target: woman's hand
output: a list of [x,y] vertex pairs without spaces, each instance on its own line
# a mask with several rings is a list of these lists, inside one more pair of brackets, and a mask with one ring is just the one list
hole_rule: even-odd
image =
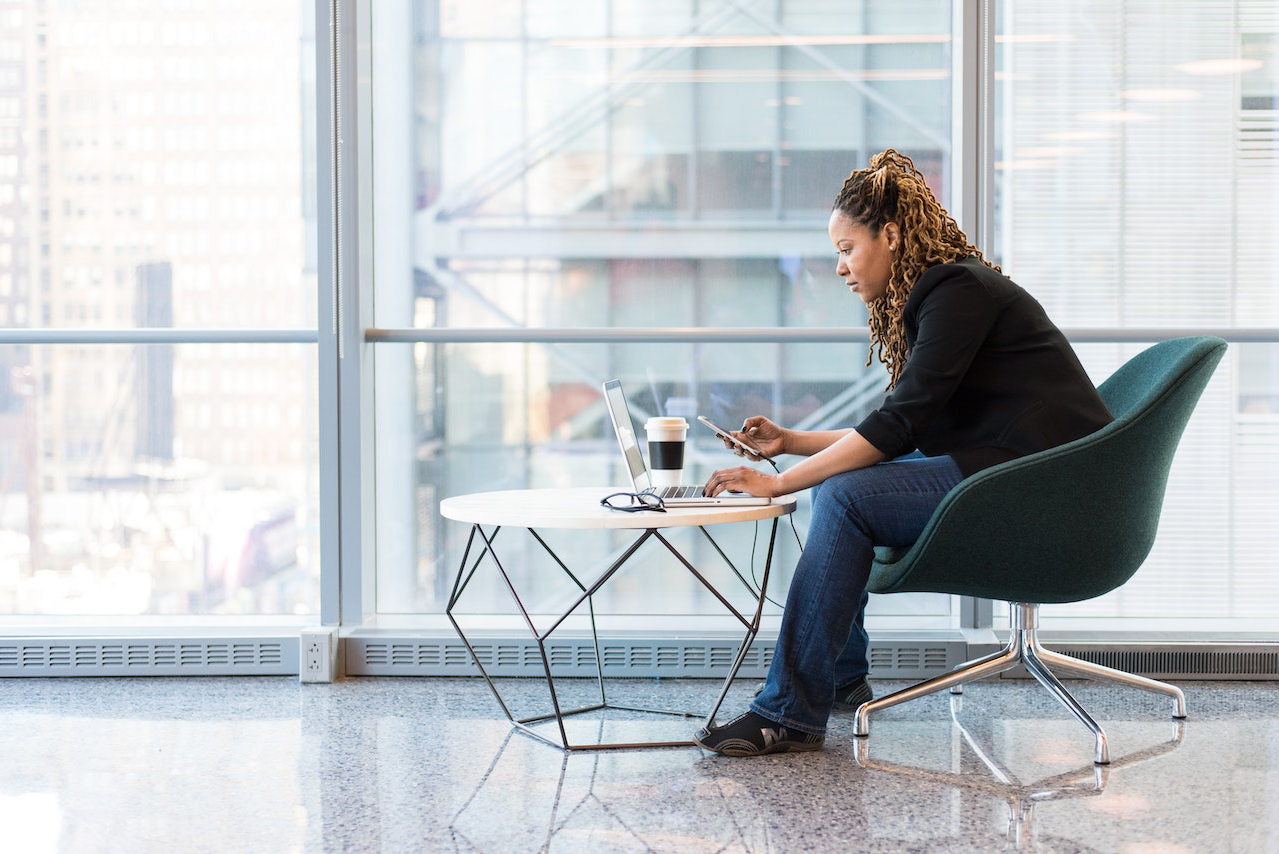
[[753,455],[726,441],[725,445],[736,454],[758,462],[765,457],[772,458],[785,453],[785,430],[764,416],[752,416],[744,422],[742,430],[734,431],[734,435],[748,445],[759,449],[761,455]]
[[742,466],[717,471],[710,476],[705,487],[705,495],[713,497],[726,491],[747,493],[751,495],[773,497],[783,494],[778,475],[768,474],[749,467]]

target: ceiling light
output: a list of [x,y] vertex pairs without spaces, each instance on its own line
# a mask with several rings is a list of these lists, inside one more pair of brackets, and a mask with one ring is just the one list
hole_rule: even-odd
[[1123,91],[1119,94],[1123,98],[1135,101],[1150,102],[1172,102],[1194,100],[1203,97],[1201,93],[1195,90],[1180,88],[1143,88]]
[[1059,165],[1055,159],[1047,158],[1034,158],[1032,159],[1015,159],[1003,161],[996,161],[995,165],[996,171],[1033,170],[1051,169]]
[[1106,110],[1080,114],[1078,118],[1084,121],[1092,121],[1106,123],[1123,123],[1152,120],[1157,117],[1152,114],[1127,110]]
[[1256,70],[1262,67],[1263,63],[1260,59],[1210,59],[1194,61],[1175,66],[1178,71],[1194,75],[1227,75]]
[[1073,130],[1058,132],[1046,133],[1042,135],[1044,140],[1065,142],[1082,141],[1094,141],[1114,138],[1116,134],[1111,131],[1089,130]]

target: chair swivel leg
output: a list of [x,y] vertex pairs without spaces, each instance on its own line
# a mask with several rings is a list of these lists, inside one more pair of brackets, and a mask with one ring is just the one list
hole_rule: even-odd
[[1185,717],[1184,693],[1175,686],[1081,660],[1045,649],[1038,640],[1038,604],[1011,603],[1011,632],[1009,643],[1002,651],[976,659],[946,674],[864,704],[857,709],[854,725],[854,736],[867,736],[869,731],[868,721],[869,713],[949,688],[957,694],[964,683],[1000,673],[1020,664],[1045,688],[1073,713],[1095,735],[1095,764],[1109,764],[1108,742],[1104,730],[1068,691],[1051,669],[1050,665],[1068,673],[1111,681],[1171,696],[1175,703],[1175,718]]
[[1086,661],[1036,646],[1036,651],[1045,664],[1059,671],[1065,671],[1078,676],[1117,683],[1152,692],[1166,694],[1174,700],[1173,718],[1186,718],[1186,703],[1184,693],[1181,689],[1173,685],[1145,677]]
[[1012,640],[1002,652],[980,658],[955,670],[863,704],[856,710],[853,735],[865,737],[869,734],[868,716],[872,712],[902,703],[971,681],[1000,673],[1017,665],[1021,661],[1020,638],[1015,633]]
[[[951,670],[956,673],[968,671],[983,665],[988,662],[1000,659],[1004,659],[1008,653],[1008,646],[997,651],[960,664]],[[950,686],[950,693],[955,694],[962,694],[964,682],[961,682]],[[965,681],[974,681],[970,679]]]
[[1110,763],[1107,738],[1104,731],[1099,725],[1040,659],[1034,644],[1027,644],[1023,652],[1022,661],[1029,673],[1064,705],[1095,735],[1095,764],[1105,765]]

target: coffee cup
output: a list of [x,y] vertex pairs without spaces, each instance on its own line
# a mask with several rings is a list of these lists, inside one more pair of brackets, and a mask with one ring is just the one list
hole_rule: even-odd
[[685,454],[685,448],[688,423],[683,417],[652,417],[645,423],[648,444],[650,477],[653,487],[680,486]]

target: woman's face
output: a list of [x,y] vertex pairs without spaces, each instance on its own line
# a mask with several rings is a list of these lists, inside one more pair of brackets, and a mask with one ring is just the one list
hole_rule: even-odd
[[868,304],[885,296],[889,282],[894,254],[898,247],[900,231],[896,223],[887,223],[875,237],[866,226],[856,223],[841,211],[837,210],[832,213],[828,227],[829,235],[838,253],[836,274],[842,277],[852,293]]

